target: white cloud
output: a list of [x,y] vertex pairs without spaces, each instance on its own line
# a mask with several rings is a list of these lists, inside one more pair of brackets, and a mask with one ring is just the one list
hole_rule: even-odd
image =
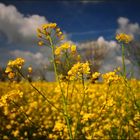
[[118,21],[118,26],[119,26],[117,30],[116,29],[116,33],[125,33],[130,34],[134,37],[138,35],[140,35],[140,27],[138,23],[131,23],[128,18],[123,17],[119,17],[121,18],[118,18],[117,23]]
[[114,41],[113,40],[109,41],[105,40],[104,37],[100,36],[97,40],[97,45],[101,47],[102,46],[108,46],[109,48],[113,48],[117,46],[117,43]]
[[11,51],[10,54],[15,57],[21,57],[25,59],[27,64],[30,65],[37,66],[41,65],[45,65],[49,63],[48,58],[41,53],[42,52],[33,53],[28,51],[14,50],[15,51]]
[[22,43],[33,42],[36,37],[36,28],[43,24],[48,22],[44,16],[34,15],[29,16],[25,16],[18,11],[15,6],[11,5],[7,6],[1,3],[0,4],[0,32],[1,32],[7,37],[9,42],[12,43]]
[[[104,53],[105,55],[104,59],[101,61],[98,62],[102,65],[101,66],[99,71],[102,73],[109,72],[107,71],[112,71],[119,66],[122,67],[122,60],[121,53],[121,49],[119,45],[116,41],[112,40],[109,41],[104,38],[105,37],[100,36],[97,40],[93,41],[89,41],[84,43],[79,44],[79,49],[88,49],[92,50],[90,48],[92,47],[94,50],[94,47],[98,47],[99,54],[100,54]],[[129,70],[130,70],[132,66],[131,62],[127,59],[125,59],[125,63],[128,71]],[[98,60],[94,60],[92,61],[96,61]],[[94,56],[93,57],[94,59]]]
[[112,49],[113,48],[117,48],[115,47],[119,44],[115,43],[117,42],[112,40],[110,41],[105,40],[103,36],[99,36],[101,37],[98,37],[98,39],[94,41],[93,39],[93,41],[89,41],[84,43],[80,43],[79,45],[79,49],[84,49],[88,48],[92,46],[95,47],[93,46],[98,46],[100,49],[101,47],[101,51],[103,47],[104,49],[104,47],[108,50]]

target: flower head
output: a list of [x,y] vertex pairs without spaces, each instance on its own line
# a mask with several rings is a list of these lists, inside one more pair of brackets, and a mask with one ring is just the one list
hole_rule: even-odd
[[102,79],[103,77],[104,82],[109,84],[111,82],[116,82],[121,80],[121,77],[119,75],[118,76],[114,70],[113,72],[109,72],[104,74],[102,74]]
[[21,68],[24,64],[25,60],[22,58],[17,58],[14,60],[10,60],[7,65],[9,68],[9,69],[15,67],[19,69],[21,69]]
[[28,67],[28,72],[31,73],[32,73],[32,67]]
[[11,79],[13,79],[16,75],[16,71],[17,69],[20,70],[24,64],[25,60],[22,58],[17,58],[14,60],[10,60],[7,65],[5,72],[7,75],[8,73],[8,78]]
[[44,44],[49,46],[53,44],[51,43],[57,43],[65,38],[64,37],[64,36],[60,29],[57,25],[56,23],[47,23],[49,24],[44,24],[39,28],[37,30],[37,35],[39,39],[40,37],[40,41],[38,43],[39,46],[45,45]]
[[70,42],[66,42],[60,45],[61,46],[56,47],[55,54],[55,55],[59,55],[63,52],[65,52],[69,50],[71,51],[69,52],[74,52],[72,53],[76,52],[76,45],[70,43]]
[[116,39],[119,43],[120,42],[127,44],[131,42],[132,40],[132,36],[130,35],[128,35],[124,33],[121,33],[116,35]]
[[72,68],[70,68],[72,69],[68,71],[68,75],[70,78],[72,80],[76,78],[83,76],[81,75],[86,75],[90,74],[90,70],[89,63],[88,62],[84,63],[77,62],[79,63],[74,64]]

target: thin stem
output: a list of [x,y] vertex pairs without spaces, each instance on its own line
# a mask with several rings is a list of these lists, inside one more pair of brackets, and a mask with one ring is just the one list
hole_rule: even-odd
[[[26,118],[30,121],[32,125],[36,127],[36,124],[31,120],[30,120],[28,115],[23,111],[21,111]],[[11,101],[14,105],[20,109],[20,107],[15,101],[11,100]]]
[[126,77],[126,72],[125,59],[125,48],[123,43],[122,46],[122,59],[123,71],[123,76]]
[[86,96],[85,91],[85,84],[83,75],[82,73],[82,78],[83,92],[84,92],[83,95],[84,93],[83,97],[80,107],[80,109],[77,115],[77,119],[78,117],[76,126],[75,131],[74,139],[76,139],[77,135],[77,131],[80,120],[80,114],[82,110],[83,105],[85,100],[85,94]]
[[64,94],[64,90],[63,92],[62,87],[58,76],[56,63],[55,60],[55,52],[54,54],[55,50],[55,49],[52,42],[51,38],[50,37],[50,42],[52,50],[53,64],[55,73],[56,81],[57,82],[58,82],[62,95],[63,104],[64,108],[64,112],[67,125],[68,131],[69,131],[69,135],[71,140],[73,139],[72,134],[70,123],[69,116],[67,108],[67,102],[66,98]]
[[28,81],[32,88],[38,92],[47,102],[57,110],[63,114],[64,115],[65,115],[63,111],[62,111],[54,105],[52,104],[54,103],[50,103],[52,102],[48,100],[41,91],[40,91],[27,79],[25,77],[20,71],[21,70],[17,69],[18,73],[26,80]]

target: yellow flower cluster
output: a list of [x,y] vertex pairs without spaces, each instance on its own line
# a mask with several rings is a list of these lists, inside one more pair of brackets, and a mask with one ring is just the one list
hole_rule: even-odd
[[58,47],[56,47],[55,51],[55,55],[59,55],[63,52],[68,51],[66,50],[70,49],[71,53],[75,53],[76,51],[76,45],[72,44],[68,42],[66,42],[62,44]]
[[100,78],[101,73],[97,72],[96,72],[92,74],[91,78],[91,82],[93,82],[93,83],[98,80],[99,76]]
[[116,40],[119,42],[126,43],[127,44],[131,42],[132,40],[132,36],[122,33],[116,35]]
[[72,80],[76,78],[83,76],[81,75],[86,75],[90,74],[90,71],[89,62],[83,63],[77,62],[79,63],[74,64],[72,68],[70,68],[72,69],[68,71],[68,75],[70,78]]
[[6,73],[8,74],[9,79],[13,79],[15,76],[14,68],[15,69],[21,69],[24,64],[25,60],[22,58],[17,58],[14,60],[10,60],[7,65],[5,72]]
[[0,107],[8,105],[6,104],[10,102],[8,101],[14,100],[20,97],[20,98],[23,97],[23,92],[22,92],[19,90],[12,90],[10,91],[6,94],[3,96],[2,97],[0,100]]
[[[37,30],[37,35],[40,39],[40,41],[38,43],[39,46],[48,45],[48,46],[55,42],[55,43],[59,42],[59,41],[64,39],[64,36],[60,29],[57,25],[56,23],[47,23],[49,24],[44,24],[39,28]],[[45,41],[46,39],[46,43]]]
[[10,60],[7,65],[9,67],[13,68],[14,67],[20,69],[21,69],[21,68],[24,64],[25,60],[22,58],[17,58],[14,60]]
[[120,81],[122,79],[121,76],[117,75],[115,71],[111,72],[110,72],[103,74],[102,73],[102,77],[105,83],[108,83]]

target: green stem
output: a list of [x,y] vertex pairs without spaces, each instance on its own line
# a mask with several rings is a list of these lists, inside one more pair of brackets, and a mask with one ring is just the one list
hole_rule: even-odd
[[[55,106],[44,94],[40,91],[27,79],[27,80],[32,88],[38,92],[38,94],[40,94],[44,99],[45,100],[58,111],[62,113],[64,116],[64,112]],[[17,69],[17,70],[21,77],[23,77],[26,81],[26,78],[25,77],[19,69]]]
[[83,74],[82,75],[82,79],[83,91],[84,93],[82,101],[80,107],[80,109],[77,115],[77,122],[76,126],[75,131],[74,139],[76,139],[77,135],[78,126],[80,122],[80,117],[81,119],[80,114],[82,110],[83,105],[85,100],[85,94],[86,96],[85,91],[85,84]]
[[14,104],[21,112],[31,123],[32,125],[36,127],[36,124],[30,119],[29,118],[29,117],[25,112],[20,110],[20,107],[15,101],[11,100],[12,104]]
[[122,46],[122,59],[123,71],[123,76],[126,77],[126,72],[125,59],[125,48],[123,43]]
[[50,42],[52,50],[53,62],[54,70],[55,72],[56,82],[58,82],[62,95],[63,104],[65,117],[67,125],[68,130],[69,132],[70,140],[72,140],[73,139],[72,134],[71,127],[70,123],[69,116],[67,108],[67,101],[65,97],[64,92],[62,89],[62,88],[59,78],[57,71],[57,68],[55,60],[55,52],[54,54],[55,50],[55,49],[52,42],[51,38],[50,37]]

